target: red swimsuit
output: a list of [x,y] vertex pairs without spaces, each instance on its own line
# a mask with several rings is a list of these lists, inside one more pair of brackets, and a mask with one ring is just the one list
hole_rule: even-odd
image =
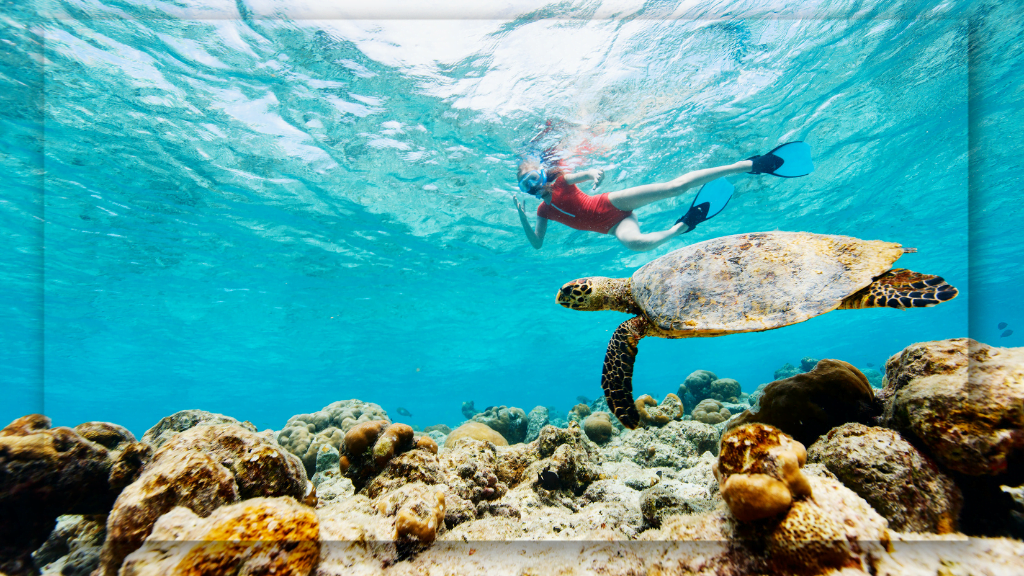
[[630,215],[632,211],[623,211],[614,207],[608,198],[608,194],[604,193],[597,196],[590,196],[583,192],[575,185],[567,185],[563,176],[559,175],[552,185],[552,194],[550,203],[542,202],[537,210],[537,216],[556,221],[578,230],[592,231],[607,234],[611,228]]

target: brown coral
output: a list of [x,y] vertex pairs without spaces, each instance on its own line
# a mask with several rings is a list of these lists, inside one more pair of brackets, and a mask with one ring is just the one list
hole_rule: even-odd
[[436,444],[428,437],[415,438],[413,429],[408,425],[399,423],[391,424],[386,421],[369,421],[352,427],[346,435],[339,460],[339,468],[342,474],[351,479],[357,491],[365,490],[376,494],[416,480],[437,483],[441,481],[436,455]]
[[722,495],[736,519],[742,521],[752,521],[776,515],[788,509],[794,497],[811,496],[810,485],[800,470],[806,460],[806,452],[803,446],[774,427],[760,424],[751,424],[727,432],[722,438],[719,458],[714,467],[714,473],[720,484]]
[[613,425],[608,412],[596,412],[587,417],[584,421],[583,428],[588,438],[599,444],[605,444],[610,440],[613,434]]
[[692,418],[697,421],[707,424],[717,424],[728,420],[731,416],[730,411],[722,406],[720,402],[710,398],[701,400],[691,413]]
[[497,446],[507,446],[509,442],[499,433],[485,424],[479,422],[471,421],[465,423],[457,428],[448,435],[445,441],[445,448],[452,448],[460,438],[469,438],[493,443]]
[[399,510],[396,516],[395,527],[395,537],[397,541],[412,540],[421,543],[429,543],[435,540],[439,529],[444,525],[443,520],[445,516],[445,496],[443,491],[435,491],[432,503],[427,499],[410,499]]
[[759,401],[760,409],[756,412],[747,410],[731,422],[729,426],[738,426],[756,422],[775,426],[798,441],[809,445],[831,429],[848,422],[867,422],[879,413],[880,409],[868,380],[857,368],[841,360],[823,359],[817,363],[811,371],[767,384]]
[[647,426],[655,426],[660,427],[665,425],[674,420],[681,418],[683,414],[683,403],[677,395],[669,393],[659,406],[655,399],[649,395],[642,395],[635,401],[635,405],[640,415],[641,423]]

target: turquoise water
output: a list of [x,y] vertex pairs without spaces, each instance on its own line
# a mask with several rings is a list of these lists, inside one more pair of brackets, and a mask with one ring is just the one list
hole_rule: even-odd
[[[387,5],[358,12],[269,0],[195,3],[81,0],[2,5],[2,159],[6,185],[0,204],[0,232],[9,239],[0,271],[6,297],[0,312],[1,421],[41,410],[64,426],[97,419],[121,423],[138,434],[174,410],[199,407],[280,430],[287,418],[348,397],[411,410],[410,424],[459,423],[461,404],[570,407],[578,396],[599,397],[600,368],[608,338],[625,314],[572,312],[554,304],[561,283],[586,275],[626,276],[639,266],[685,244],[733,233],[774,230],[807,231],[889,240],[920,249],[898,265],[942,276],[960,289],[959,299],[932,309],[840,311],[777,331],[707,339],[642,341],[634,380],[636,392],[662,397],[698,368],[737,379],[748,392],[771,379],[775,368],[808,355],[876,366],[912,342],[969,335],[994,345],[1019,346],[1024,329],[1019,303],[1021,101],[1016,8],[967,2],[821,2],[798,11],[767,2],[614,4],[589,2],[437,10]],[[525,240],[511,199],[518,153],[550,118],[562,125],[567,148],[581,166],[605,168],[604,191],[673,178],[687,171],[742,159],[790,140],[806,140],[814,148],[817,171],[806,179],[736,176],[737,194],[722,215],[651,253],[629,253],[614,238],[553,225],[540,252]],[[691,193],[637,211],[644,229],[668,227],[690,205]],[[1000,339],[1001,320],[1018,334]]]

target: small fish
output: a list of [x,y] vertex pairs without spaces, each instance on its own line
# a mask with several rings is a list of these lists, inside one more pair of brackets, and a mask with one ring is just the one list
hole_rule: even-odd
[[866,364],[867,366],[872,368],[876,365],[874,363],[870,363],[870,362]]
[[1011,329],[1007,329],[1009,330],[1005,330],[1001,335],[1001,337],[1007,337],[1013,334],[1013,330]]
[[576,398],[578,402],[583,403],[589,405],[591,401],[585,396],[581,395]]
[[413,416],[412,415],[408,410],[403,407],[399,407],[396,411],[399,415],[409,417]]
[[997,327],[997,328],[1001,330],[1006,328],[1009,325],[1005,322],[1000,322]]
[[542,487],[548,490],[557,490],[561,488],[561,482],[557,473],[551,470],[546,470],[538,474],[538,480]]

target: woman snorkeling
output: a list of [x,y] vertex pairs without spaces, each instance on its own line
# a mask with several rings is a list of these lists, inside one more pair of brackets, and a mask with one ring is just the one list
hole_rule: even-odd
[[[537,210],[537,223],[535,228],[530,225],[524,208],[518,197],[514,198],[525,234],[534,248],[541,249],[549,220],[554,220],[575,229],[614,235],[625,247],[635,251],[648,251],[677,236],[693,230],[699,223],[711,217],[724,207],[723,202],[709,215],[709,203],[695,201],[686,214],[665,230],[643,233],[632,211],[648,204],[677,196],[694,187],[703,186],[723,177],[743,173],[761,174],[765,173],[787,177],[804,176],[812,170],[809,147],[803,141],[785,144],[766,154],[723,166],[692,171],[667,182],[643,185],[592,196],[579,189],[578,184],[593,180],[595,189],[603,178],[603,170],[592,169],[570,174],[559,166],[544,166],[541,160],[524,160],[518,168],[518,186],[520,190],[543,200]],[[732,186],[723,180],[715,188],[726,191],[725,203],[732,191]]]

